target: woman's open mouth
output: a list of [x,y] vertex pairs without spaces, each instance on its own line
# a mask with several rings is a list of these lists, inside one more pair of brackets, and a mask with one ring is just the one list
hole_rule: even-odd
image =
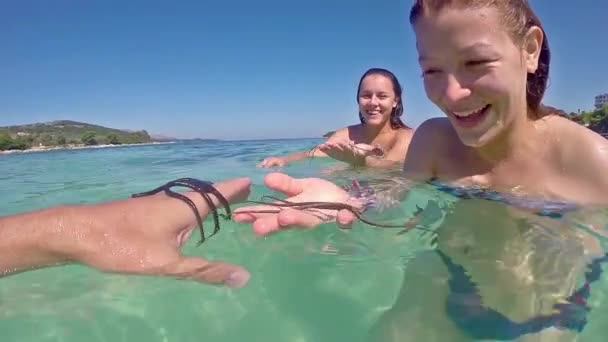
[[452,112],[452,116],[456,119],[456,121],[460,126],[468,128],[474,127],[481,123],[487,115],[491,109],[491,105],[488,104],[483,107],[470,111]]

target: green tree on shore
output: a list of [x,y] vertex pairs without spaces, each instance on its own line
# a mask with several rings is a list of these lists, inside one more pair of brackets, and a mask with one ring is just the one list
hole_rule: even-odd
[[0,135],[0,150],[24,150],[30,148],[32,145],[31,137],[18,137],[14,139],[7,133],[2,132]]
[[82,143],[88,146],[93,145],[97,145],[97,142],[95,138],[96,137],[96,133],[93,131],[88,131],[84,133],[83,133],[81,137],[81,139]]
[[601,134],[608,134],[608,106],[604,106],[603,108],[588,112],[583,112],[577,115],[572,117],[572,120],[578,123],[587,127],[592,130]]
[[120,139],[119,138],[116,134],[110,133],[106,138],[106,142],[109,144],[116,145],[120,145],[121,143]]
[[1,132],[3,133],[0,133],[0,150],[7,150],[11,148],[13,144],[13,140],[10,136],[9,134],[5,133]]
[[61,136],[58,136],[56,141],[57,143],[57,145],[62,146],[66,145],[66,139],[63,135],[59,135]]
[[40,143],[45,146],[49,146],[53,145],[53,137],[49,134],[43,134],[40,138]]

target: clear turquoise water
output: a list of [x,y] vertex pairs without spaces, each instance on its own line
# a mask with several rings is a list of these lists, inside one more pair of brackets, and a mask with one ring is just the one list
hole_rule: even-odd
[[[165,279],[104,274],[79,266],[51,268],[0,279],[0,341],[281,341],[367,341],[371,331],[394,331],[398,341],[471,341],[447,319],[441,301],[445,294],[446,272],[433,254],[432,237],[416,232],[396,236],[396,230],[380,230],[358,223],[352,231],[341,231],[331,224],[309,232],[295,231],[264,238],[255,237],[249,226],[226,223],[220,233],[201,247],[187,245],[185,253],[245,265],[253,275],[246,289],[233,290]],[[261,184],[266,171],[255,166],[263,157],[309,149],[321,140],[204,142],[6,155],[0,157],[0,216],[62,204],[87,203],[126,198],[133,193],[147,190],[173,179],[186,176],[215,181],[244,176],[254,179],[252,199],[267,193]],[[445,195],[422,189],[414,192],[398,206],[371,217],[380,221],[410,218],[416,204],[428,207],[424,222],[438,229],[457,228],[450,241],[476,237],[476,265],[503,263],[505,268],[521,266],[523,259],[534,259],[534,281],[555,292],[581,257],[574,235],[596,242],[605,249],[606,244],[579,227],[590,222],[603,229],[608,221],[602,211],[579,213],[560,224],[550,223],[529,228],[495,230],[496,226],[510,227],[515,220],[501,205],[473,201],[441,209],[453,200]],[[604,341],[608,325],[608,308],[603,303],[608,290],[604,277],[593,285],[589,322],[576,341]],[[319,176],[346,183],[353,178],[382,177],[342,169],[342,165],[327,160],[294,163],[282,171],[297,177]],[[472,271],[472,275],[488,295],[518,303],[526,300],[516,282],[506,287],[499,276]],[[393,306],[400,309],[391,324],[379,323],[383,313]],[[506,250],[507,259],[490,258],[492,250]],[[470,235],[466,232],[486,227],[487,234]],[[580,280],[582,270],[573,277]],[[553,340],[545,334],[543,341]],[[404,283],[404,294],[398,295]],[[529,340],[541,340],[530,335]]]

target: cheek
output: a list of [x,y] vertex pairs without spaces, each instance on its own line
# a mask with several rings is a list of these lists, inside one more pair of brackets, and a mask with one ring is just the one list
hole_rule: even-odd
[[388,109],[392,109],[394,107],[395,103],[395,101],[391,99],[386,99],[381,102],[381,107]]
[[520,82],[515,78],[513,74],[508,74],[500,75],[496,73],[491,73],[479,78],[472,84],[471,88],[474,93],[483,97],[489,100],[496,100],[503,99],[510,96],[513,92],[513,90],[521,87]]
[[438,77],[429,77],[424,79],[424,88],[428,99],[435,104],[439,104],[441,97],[443,87],[441,81]]

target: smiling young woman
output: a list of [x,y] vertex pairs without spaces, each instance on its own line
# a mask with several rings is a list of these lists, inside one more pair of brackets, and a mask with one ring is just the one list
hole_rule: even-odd
[[403,111],[402,89],[396,76],[388,70],[379,68],[368,69],[362,76],[357,87],[357,99],[360,123],[337,130],[327,140],[312,152],[302,152],[280,157],[268,157],[259,165],[263,167],[284,166],[289,163],[311,157],[329,157],[356,166],[383,167],[390,167],[403,162],[413,133],[412,129],[405,125],[401,119]]

